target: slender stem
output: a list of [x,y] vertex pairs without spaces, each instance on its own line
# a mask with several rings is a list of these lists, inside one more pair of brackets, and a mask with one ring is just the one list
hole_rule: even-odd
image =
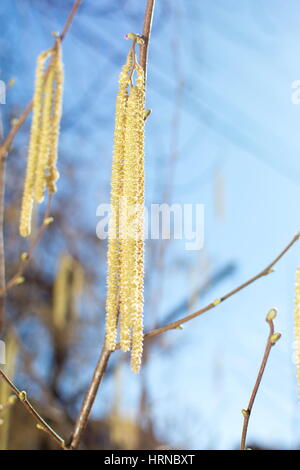
[[297,233],[292,239],[289,243],[275,259],[264,269],[259,273],[244,283],[239,286],[220,298],[212,302],[203,308],[178,320],[161,327],[153,330],[145,334],[145,339],[153,337],[165,332],[169,330],[175,329],[179,327],[183,324],[193,319],[214,308],[221,303],[240,291],[262,277],[267,275],[272,272],[272,269],[277,263],[294,244],[298,241],[300,237],[300,233]]
[[[4,140],[0,148],[0,159],[5,159],[11,147],[13,141],[17,133],[24,123],[29,114],[31,110],[33,105],[33,101],[31,101],[25,108],[21,114],[18,119],[14,120],[14,123],[5,139]],[[71,11],[67,19],[62,32],[60,36],[61,42],[64,39],[70,27],[76,13],[81,3],[81,0],[75,0]],[[49,69],[48,67],[46,74],[48,73]]]
[[[87,391],[75,425],[74,431],[70,439],[69,449],[76,449],[80,443],[81,437],[86,427],[92,407],[96,397],[99,386],[105,373],[106,369],[111,353],[112,352],[106,349],[105,341],[101,351],[101,353],[94,374]],[[151,31],[153,12],[154,10],[155,0],[147,0],[144,18],[143,35],[144,42],[141,46],[140,51],[140,64],[144,71],[146,78],[147,56]]]
[[144,71],[146,77],[147,68],[148,48],[149,45],[152,26],[152,22],[155,4],[155,0],[147,0],[146,8],[144,18],[144,22],[142,36],[144,41],[140,48],[140,55],[139,60],[140,64]]
[[65,443],[64,439],[59,436],[52,428],[39,414],[27,398],[25,393],[20,391],[0,368],[0,376],[8,385],[18,398],[23,405],[28,411],[36,420],[43,430],[49,434],[60,446],[60,447],[65,448]]
[[81,436],[86,427],[91,410],[96,397],[99,386],[105,373],[105,372],[111,352],[106,348],[105,343],[102,348],[99,360],[96,367],[89,387],[87,391],[77,420],[75,426],[74,431],[71,437],[70,442],[70,449],[76,449],[80,442]]
[[83,0],[75,0],[75,1],[67,19],[62,32],[60,35],[60,39],[62,42],[69,29],[71,25],[79,7],[82,1]]
[[264,372],[269,356],[272,347],[275,343],[272,341],[272,337],[274,334],[274,325],[272,320],[267,320],[270,329],[268,339],[261,365],[259,370],[249,402],[247,409],[243,409],[242,412],[244,418],[243,425],[241,441],[241,450],[246,450],[246,440],[249,421],[252,410],[257,393],[263,376]]

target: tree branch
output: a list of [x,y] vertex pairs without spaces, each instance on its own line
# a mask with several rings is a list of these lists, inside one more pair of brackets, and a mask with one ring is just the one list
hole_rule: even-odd
[[[5,176],[6,164],[5,159],[1,159],[0,162],[0,291],[3,291],[0,295],[0,334],[1,334],[5,319],[5,260],[4,237],[4,208],[5,186]],[[2,143],[3,135],[3,129],[2,116],[0,113],[0,143]]]
[[89,387],[87,391],[79,414],[75,426],[74,431],[70,439],[69,447],[73,450],[77,448],[80,442],[82,434],[86,427],[92,407],[96,397],[97,393],[99,387],[106,370],[111,351],[107,350],[105,343],[102,348],[99,360],[96,367]]
[[[26,107],[18,118],[14,120],[14,123],[5,139],[2,144],[0,148],[0,158],[1,160],[6,158],[9,151],[11,147],[13,141],[17,133],[24,123],[29,114],[31,110],[33,105],[33,101],[31,101]],[[62,32],[60,36],[61,42],[64,39],[70,27],[76,13],[77,12],[82,0],[75,0],[71,11],[67,19]],[[46,72],[46,77],[49,70],[49,66]]]
[[272,272],[272,269],[277,263],[295,243],[299,240],[300,236],[300,231],[292,239],[289,243],[275,259],[264,269],[259,273],[247,281],[220,298],[212,302],[203,308],[176,321],[170,323],[164,326],[155,329],[145,334],[145,339],[150,338],[165,332],[169,330],[175,329],[179,327],[183,324],[195,318],[212,309],[221,303],[240,291],[262,277],[267,275]]
[[61,438],[51,427],[39,414],[35,409],[28,399],[27,400],[26,392],[20,391],[0,368],[0,376],[8,385],[18,398],[22,404],[27,410],[35,419],[38,423],[40,429],[46,432],[58,443],[61,448],[65,448],[65,444],[64,439]]
[[140,50],[140,55],[139,60],[140,64],[144,71],[146,78],[147,66],[148,48],[151,34],[153,14],[155,5],[155,0],[147,0],[146,8],[144,18],[144,22],[142,36],[144,41],[142,45],[141,43]]
[[241,443],[241,450],[246,450],[246,440],[249,421],[253,406],[264,372],[269,356],[272,347],[277,341],[281,337],[280,333],[274,333],[274,327],[273,320],[276,315],[276,309],[271,309],[266,318],[270,329],[264,354],[262,361],[249,402],[247,409],[243,409],[242,412],[244,419],[242,432]]

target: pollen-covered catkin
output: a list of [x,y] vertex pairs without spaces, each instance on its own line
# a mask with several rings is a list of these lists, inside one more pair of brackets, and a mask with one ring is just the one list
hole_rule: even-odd
[[62,58],[62,53],[61,42],[57,40],[56,49],[56,53],[54,59],[54,78],[53,76],[54,84],[53,96],[52,117],[49,138],[49,153],[47,183],[49,191],[52,194],[56,192],[56,182],[59,176],[58,171],[56,167],[57,163],[58,149],[58,143],[62,110],[63,87],[64,79],[64,74]]
[[20,235],[24,237],[29,236],[31,231],[31,221],[33,205],[33,196],[36,168],[38,159],[40,139],[41,119],[42,115],[43,99],[44,69],[46,60],[52,51],[43,51],[38,57],[36,68],[35,90],[33,100],[33,113],[28,153],[28,159],[24,186],[20,222]]
[[[113,350],[116,346],[118,319],[120,326],[120,345],[122,350],[131,352],[131,367],[134,372],[139,372],[141,363],[143,344],[143,289],[144,267],[144,116],[145,112],[144,107],[145,86],[143,70],[136,61],[132,48],[121,73],[119,84],[119,92],[117,97],[112,176],[111,203],[112,212],[109,227],[107,293],[106,312],[106,344],[108,349]],[[136,85],[133,85],[133,75],[136,71]]]
[[129,79],[129,75],[132,64],[132,56],[129,54],[126,62],[121,71],[119,79],[119,89],[116,101],[114,141],[111,188],[111,206],[112,212],[109,224],[108,251],[108,262],[106,313],[106,345],[109,350],[114,350],[116,346],[117,332],[117,326],[119,310],[119,295],[120,273],[120,238],[119,229],[120,207],[120,201],[122,193],[124,156],[124,141],[126,118],[126,110],[128,94]]
[[44,99],[42,115],[41,131],[41,137],[38,160],[37,164],[35,185],[34,192],[34,197],[35,201],[39,203],[43,201],[44,197],[44,193],[46,184],[46,170],[49,156],[50,142],[50,133],[52,113],[52,104],[54,73],[54,68],[52,64],[51,64],[49,72],[46,79],[44,91]]
[[294,324],[295,346],[295,356],[296,372],[298,388],[299,398],[300,396],[300,267],[298,267],[296,271],[295,294],[294,317]]
[[[34,200],[39,203],[43,201],[44,197],[44,193],[47,184],[50,193],[54,193],[56,190],[55,182],[59,176],[56,167],[59,129],[61,117],[63,86],[63,69],[61,51],[61,43],[58,38],[53,49],[44,52],[40,54],[37,61],[35,89],[33,101],[33,114],[29,146],[27,168],[25,180],[22,204],[20,226],[20,233],[23,237],[30,235],[31,229],[31,219]],[[52,53],[52,56],[47,73],[44,72],[46,58]]]
[[136,222],[135,213],[137,205],[137,184],[138,138],[137,111],[138,101],[138,94],[137,87],[135,86],[130,89],[127,107],[125,136],[124,159],[124,175],[122,205],[121,259],[120,298],[120,340],[121,348],[125,351],[129,351],[131,346],[131,329],[133,325],[135,314],[136,288],[137,286],[137,256],[136,249],[137,245],[136,234]]
[[140,369],[143,349],[143,306],[144,298],[143,294],[144,284],[144,110],[145,92],[144,88],[145,84],[144,73],[143,69],[137,64],[136,68],[137,72],[137,107],[136,116],[138,132],[137,139],[137,145],[138,149],[137,154],[137,214],[136,227],[137,233],[136,237],[137,269],[135,308],[135,318],[132,326],[133,330],[132,335],[132,342],[131,365],[133,372],[138,373]]

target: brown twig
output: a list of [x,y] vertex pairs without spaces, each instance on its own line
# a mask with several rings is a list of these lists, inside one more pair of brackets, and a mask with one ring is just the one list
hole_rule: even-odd
[[[76,449],[80,443],[81,437],[85,429],[99,386],[103,377],[104,376],[111,352],[107,350],[104,342],[98,362],[84,399],[84,400],[75,425],[74,431],[70,439],[69,447],[72,449]],[[147,58],[152,22],[155,0],[147,0],[144,18],[143,34],[142,36],[144,40],[140,47],[140,64],[144,71],[146,77]]]
[[27,398],[26,393],[19,390],[14,384],[0,368],[0,376],[8,385],[14,393],[15,393],[19,400],[31,415],[35,418],[42,430],[46,432],[58,443],[61,448],[65,449],[65,443],[64,439],[59,436],[51,427],[39,414]]
[[[11,147],[13,141],[17,133],[24,123],[29,114],[31,110],[33,105],[33,101],[31,101],[26,107],[18,118],[14,120],[13,126],[11,128],[8,134],[4,140],[0,148],[0,160],[5,159]],[[76,13],[77,12],[82,0],[75,0],[71,11],[67,19],[62,32],[59,36],[62,42],[70,27]],[[49,66],[45,74],[47,75],[49,70]],[[55,38],[55,43],[57,40]]]
[[100,357],[94,372],[93,377],[90,384],[85,396],[80,412],[75,425],[74,431],[71,437],[70,442],[70,449],[76,449],[80,442],[82,434],[86,427],[91,410],[96,397],[99,386],[105,373],[105,372],[111,352],[106,347],[104,343],[100,356]]
[[147,66],[148,48],[149,44],[152,26],[152,22],[155,4],[155,0],[147,0],[146,8],[144,18],[143,32],[142,33],[143,42],[140,46],[140,53],[139,62],[144,71],[146,78]]
[[262,277],[267,275],[272,272],[272,269],[277,263],[294,244],[298,241],[300,237],[300,233],[297,233],[292,239],[289,243],[275,259],[264,269],[259,273],[247,281],[223,296],[217,299],[201,309],[178,320],[170,323],[164,326],[155,329],[145,334],[145,339],[150,338],[165,332],[169,330],[175,329],[179,327],[183,324],[195,318],[212,309],[221,303],[240,291]]
[[253,406],[264,372],[269,356],[272,347],[277,341],[281,337],[280,333],[274,333],[274,327],[273,320],[276,316],[275,309],[272,309],[268,314],[266,320],[269,325],[269,333],[267,343],[262,361],[255,383],[249,402],[247,409],[243,409],[242,412],[244,418],[243,425],[241,441],[241,450],[246,450],[246,440],[249,421]]

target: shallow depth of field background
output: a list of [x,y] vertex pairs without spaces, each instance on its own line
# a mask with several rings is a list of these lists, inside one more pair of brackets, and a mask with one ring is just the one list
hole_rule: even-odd
[[[186,251],[183,241],[146,241],[145,326],[147,330],[169,318],[175,319],[194,311],[219,297],[260,271],[277,255],[300,228],[300,106],[291,103],[292,82],[300,78],[300,6],[297,1],[219,0],[157,0],[149,58],[147,104],[152,113],[146,124],[146,204],[167,202],[205,204],[205,242],[202,251]],[[65,69],[65,94],[60,144],[58,192],[54,199],[54,223],[44,237],[26,274],[27,283],[9,292],[6,313],[17,329],[20,345],[15,382],[35,400],[41,412],[67,434],[78,410],[98,356],[103,338],[106,264],[106,243],[96,238],[97,206],[109,201],[115,99],[119,72],[130,46],[123,36],[130,31],[141,33],[145,1],[133,0],[85,0],[63,45]],[[300,263],[300,245],[295,245],[276,267],[276,272],[260,280],[213,310],[185,325],[183,330],[172,331],[146,344],[145,364],[139,377],[130,372],[126,355],[119,353],[114,354],[106,377],[98,395],[83,445],[92,448],[161,447],[196,449],[233,449],[238,447],[242,424],[241,408],[246,407],[262,356],[268,331],[264,316],[273,305],[279,309],[275,327],[283,336],[272,352],[250,421],[248,444],[268,448],[296,449],[300,443],[300,412],[293,360],[293,296],[295,270]],[[7,93],[6,105],[1,105],[5,130],[32,97],[36,56],[54,42],[50,32],[61,30],[72,1],[2,0],[0,7],[0,79],[6,81],[14,77],[17,83]],[[67,252],[84,267],[85,287],[79,299],[77,317],[66,324],[67,350],[63,351],[62,363],[55,353],[51,320],[52,290],[59,258]],[[7,165],[6,222],[7,275],[15,273],[18,254],[28,246],[18,235],[17,229],[30,119],[16,138]],[[46,448],[47,438],[31,440],[30,431],[34,426],[29,417],[25,437],[21,417],[16,416],[11,420],[12,445],[27,448]],[[118,428],[133,439],[125,442],[118,435]]]

